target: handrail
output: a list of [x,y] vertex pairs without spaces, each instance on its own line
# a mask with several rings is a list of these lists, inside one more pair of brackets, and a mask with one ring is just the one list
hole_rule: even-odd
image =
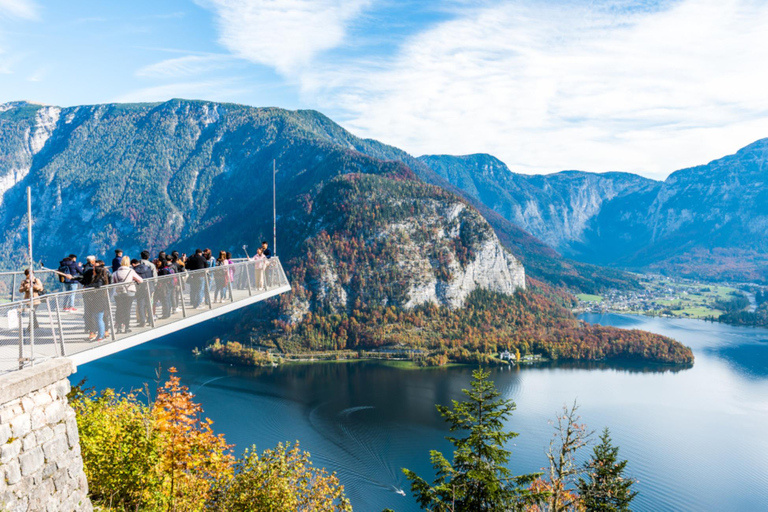
[[0,303],[0,373],[17,369],[54,357],[75,357],[82,363],[134,346],[185,327],[288,291],[290,286],[279,259],[275,257],[266,260],[242,260],[232,264],[148,278],[139,283],[133,281],[103,285],[97,288],[83,288],[46,294],[29,299]]
[[[46,291],[44,295],[37,297],[41,300],[44,297],[52,297],[68,295],[75,293],[80,293],[92,290],[102,290],[123,287],[130,283],[123,282],[121,283],[112,283],[95,288],[88,288],[82,287],[75,290],[50,292]],[[212,269],[218,269],[228,267],[229,265],[220,266],[191,271],[187,270],[183,272],[160,276],[144,279],[141,284],[148,283],[155,283],[167,278],[174,277],[178,278],[193,275],[203,275]],[[29,303],[29,299],[19,299],[19,300],[3,303],[2,306],[6,307],[16,305],[23,305]],[[234,263],[230,265],[239,265],[246,262],[255,263],[253,259],[242,258],[237,260],[233,259]],[[268,265],[272,265],[271,261],[276,261],[279,265],[279,259],[276,255],[264,261]],[[34,271],[35,276],[44,272],[52,272],[57,273],[59,272],[48,269],[43,270],[38,270]]]

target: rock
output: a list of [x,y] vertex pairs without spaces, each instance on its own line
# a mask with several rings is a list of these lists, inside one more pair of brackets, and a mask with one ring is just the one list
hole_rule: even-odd
[[15,459],[16,459],[21,451],[22,447],[22,443],[20,439],[16,439],[12,442],[3,444],[0,448],[0,463],[4,464],[8,464]]
[[43,450],[38,446],[31,451],[23,453],[19,458],[22,476],[26,476],[31,475],[40,469],[41,469],[45,461]]
[[7,484],[12,485],[17,484],[21,479],[20,463],[16,460],[12,460],[5,465],[5,479]]
[[15,417],[10,423],[11,424],[12,436],[15,438],[22,438],[31,431],[31,425],[30,414],[25,413]]

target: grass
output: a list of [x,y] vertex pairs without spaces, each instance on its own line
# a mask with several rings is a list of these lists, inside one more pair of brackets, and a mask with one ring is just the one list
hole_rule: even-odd
[[577,294],[576,296],[580,301],[585,302],[596,302],[598,303],[603,301],[603,297],[599,295],[587,294]]

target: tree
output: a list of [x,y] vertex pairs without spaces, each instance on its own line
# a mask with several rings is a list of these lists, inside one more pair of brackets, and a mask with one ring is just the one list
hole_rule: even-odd
[[470,390],[462,390],[469,399],[463,402],[452,401],[452,407],[437,405],[437,409],[449,425],[450,432],[469,432],[466,437],[446,437],[455,447],[452,464],[439,452],[434,450],[429,453],[437,476],[431,485],[412,471],[404,468],[403,472],[411,482],[411,489],[422,509],[438,512],[470,512],[516,510],[531,497],[532,492],[526,487],[538,476],[534,474],[515,476],[505,467],[510,457],[510,452],[504,448],[505,443],[517,436],[518,433],[503,431],[503,423],[511,414],[516,405],[510,400],[502,399],[493,382],[488,379],[490,372],[479,369],[474,371]]
[[158,391],[153,410],[160,440],[160,470],[163,477],[163,495],[167,498],[166,509],[170,512],[178,510],[202,510],[205,502],[211,494],[217,481],[231,474],[234,457],[230,454],[231,445],[227,444],[222,434],[214,434],[211,426],[213,422],[207,418],[201,418],[202,409],[201,405],[193,401],[193,396],[186,387],[181,384],[175,368],[171,367],[169,379]]
[[562,413],[558,414],[553,437],[547,455],[549,466],[547,473],[549,480],[544,488],[550,492],[547,498],[548,509],[554,512],[563,512],[575,508],[578,504],[579,498],[569,487],[578,475],[582,474],[585,470],[574,462],[575,453],[586,445],[594,432],[587,430],[586,425],[579,423],[580,418],[576,413],[579,407],[575,401],[570,408],[564,405]]
[[584,464],[587,478],[580,478],[578,484],[581,499],[587,510],[601,512],[610,512],[629,511],[629,505],[638,493],[631,490],[635,481],[624,476],[627,460],[619,461],[618,456],[619,448],[612,445],[609,429],[605,427],[600,437],[600,443],[594,448],[592,458]]
[[220,490],[214,498],[209,508],[215,511],[228,512],[245,512],[250,511],[277,512],[285,510],[315,512],[351,512],[351,505],[344,495],[344,487],[340,484],[335,474],[327,474],[325,470],[312,467],[308,452],[302,452],[297,441],[293,446],[280,444],[273,450],[265,450],[260,457],[255,450],[248,451],[236,463],[234,476]]

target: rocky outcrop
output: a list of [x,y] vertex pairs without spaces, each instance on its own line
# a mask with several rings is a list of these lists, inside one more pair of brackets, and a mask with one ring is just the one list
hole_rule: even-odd
[[299,321],[312,311],[350,312],[365,305],[402,307],[406,309],[429,303],[456,309],[462,307],[470,293],[479,288],[510,294],[525,286],[525,272],[523,266],[500,242],[493,230],[476,210],[452,195],[416,180],[393,180],[387,177],[357,175],[338,178],[321,188],[313,201],[314,219],[309,222],[314,231],[305,244],[306,256],[289,262],[289,274],[307,277],[298,279],[299,293],[294,294],[292,308],[284,315],[291,324]]
[[34,156],[40,152],[56,128],[61,110],[57,107],[32,104],[24,102],[13,102],[0,105],[0,111],[7,120],[13,118],[13,122],[5,122],[0,118],[0,176],[0,205],[3,201],[3,197],[8,190],[25,178],[31,169]]

